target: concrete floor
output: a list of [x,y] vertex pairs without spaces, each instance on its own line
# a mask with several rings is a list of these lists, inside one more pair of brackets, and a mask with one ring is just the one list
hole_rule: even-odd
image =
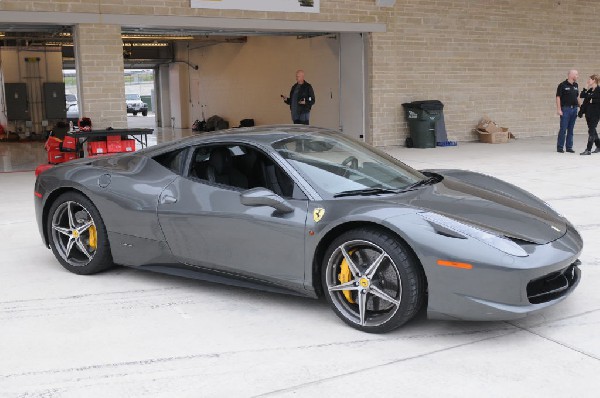
[[[78,276],[65,271],[41,243],[33,213],[33,172],[0,174],[0,397],[200,397],[303,396],[518,397],[597,397],[600,386],[600,257],[600,185],[598,181],[600,155],[556,154],[554,138],[518,140],[504,145],[462,143],[456,148],[417,149],[387,148],[390,153],[417,168],[464,168],[489,173],[526,188],[548,202],[574,222],[584,237],[582,283],[564,302],[522,321],[477,323],[429,321],[423,312],[402,328],[386,335],[368,335],[343,325],[324,302],[248,290],[119,268],[94,276]],[[581,151],[586,137],[576,136],[576,148]]]

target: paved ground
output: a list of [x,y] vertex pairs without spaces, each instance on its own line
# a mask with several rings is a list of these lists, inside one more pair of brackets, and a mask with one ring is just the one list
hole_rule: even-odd
[[128,114],[127,116],[128,128],[155,128],[156,124],[156,118],[154,112],[150,112],[145,117],[140,114],[133,116],[133,114]]
[[[600,155],[556,154],[553,139],[530,139],[499,145],[465,143],[456,148],[416,149],[388,148],[389,152],[417,168],[467,168],[489,173],[531,190],[572,220],[580,230],[586,243],[582,258],[583,279],[578,289],[563,303],[519,322],[474,323],[430,321],[422,314],[401,329],[386,335],[365,335],[342,324],[324,302],[266,293],[141,272],[121,268],[88,278],[67,273],[41,244],[32,210],[33,173],[0,174],[0,365],[0,397],[122,397],[145,396],[174,397],[327,396],[496,397],[597,397],[600,386],[600,237],[600,185],[598,181]],[[581,150],[586,137],[576,136],[577,149]]]

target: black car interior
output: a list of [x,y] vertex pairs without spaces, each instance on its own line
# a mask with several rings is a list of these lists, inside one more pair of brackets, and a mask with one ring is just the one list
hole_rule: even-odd
[[189,176],[213,183],[221,184],[242,189],[248,189],[258,187],[264,187],[283,197],[290,198],[295,196],[295,185],[292,179],[276,164],[261,152],[253,148],[241,145],[217,146],[204,146],[196,149],[190,167]]

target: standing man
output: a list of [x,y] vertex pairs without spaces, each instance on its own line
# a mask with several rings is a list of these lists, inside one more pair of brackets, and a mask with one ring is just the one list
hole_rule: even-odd
[[573,69],[568,72],[567,79],[559,84],[557,88],[556,97],[557,114],[560,116],[560,129],[558,134],[557,147],[557,152],[564,154],[565,138],[566,133],[566,151],[570,153],[574,153],[573,146],[573,131],[578,112],[579,100],[578,101],[579,93],[577,81],[578,75],[578,71]]
[[296,73],[296,83],[291,88],[289,97],[281,96],[286,104],[290,105],[292,120],[294,124],[302,124],[309,125],[310,112],[311,108],[315,103],[315,95],[312,86],[304,80],[304,71],[299,69]]

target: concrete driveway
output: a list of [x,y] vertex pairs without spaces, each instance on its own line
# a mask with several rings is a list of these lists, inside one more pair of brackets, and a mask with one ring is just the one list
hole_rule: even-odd
[[[597,397],[600,386],[600,155],[556,154],[553,138],[519,140],[500,145],[462,143],[456,148],[417,149],[387,148],[388,152],[416,168],[465,168],[491,174],[530,190],[568,217],[580,229],[585,241],[582,263],[582,282],[576,291],[562,303],[522,321],[483,323],[429,321],[422,310],[416,319],[397,331],[384,335],[368,335],[349,328],[338,319],[324,302],[260,292],[120,268],[94,276],[78,276],[65,271],[41,243],[33,213],[33,173],[0,174],[0,397],[200,397],[303,396],[384,397]],[[577,149],[583,150],[585,136],[576,136]]]

